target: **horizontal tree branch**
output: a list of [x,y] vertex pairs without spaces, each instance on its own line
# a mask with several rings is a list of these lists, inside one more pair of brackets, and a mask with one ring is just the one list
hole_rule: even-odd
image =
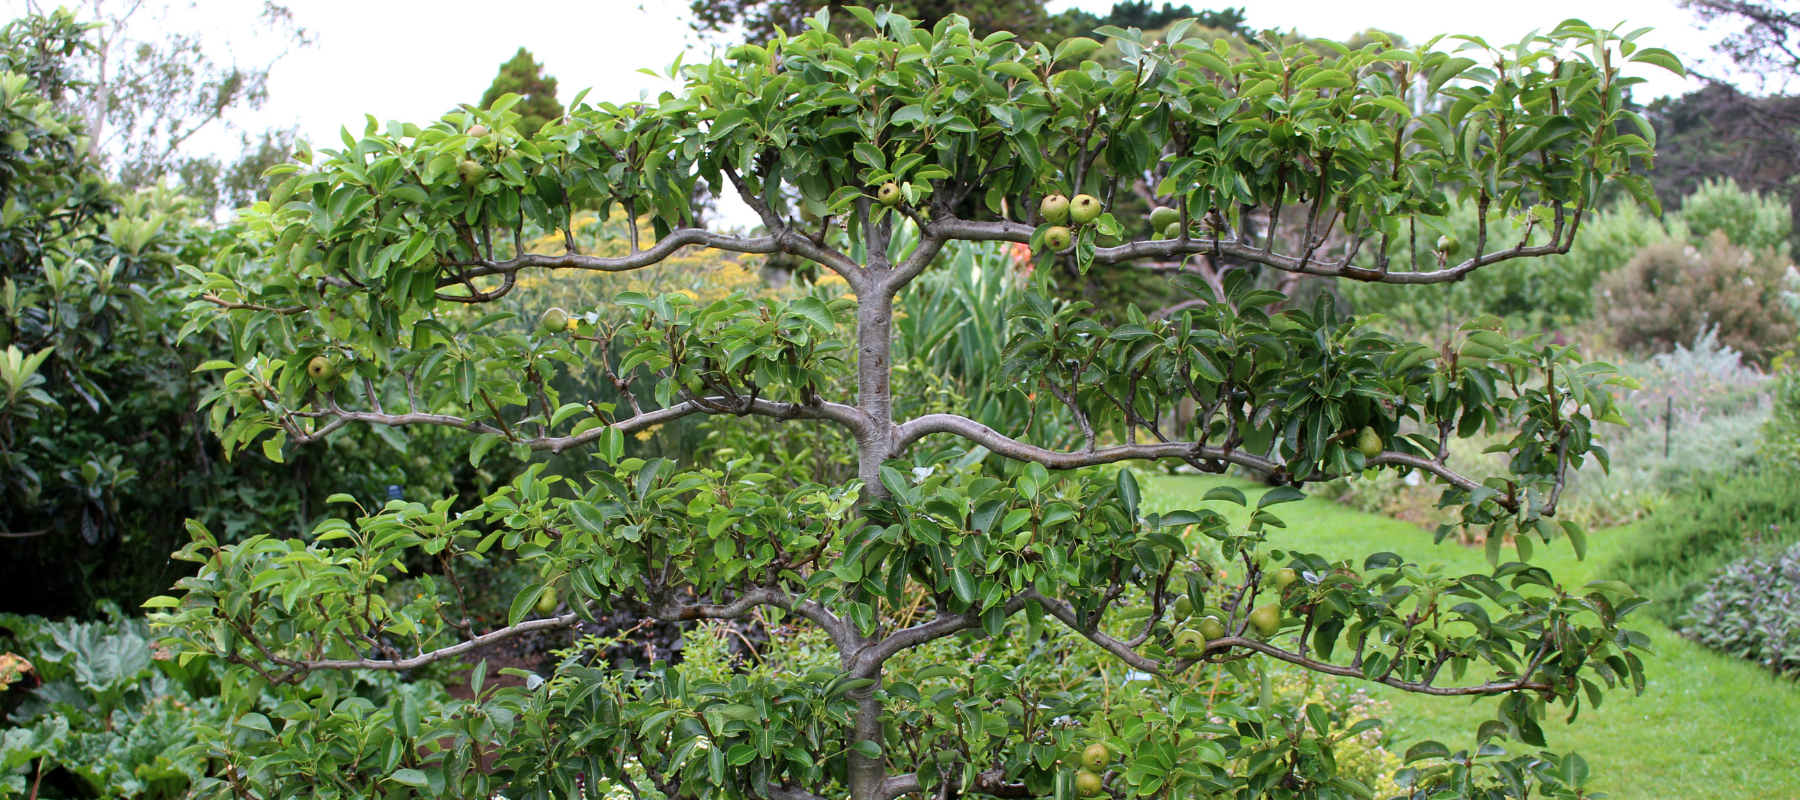
[[248,310],[266,312],[284,316],[294,315],[306,311],[308,307],[301,305],[297,306],[273,307],[250,303],[243,303],[227,301],[211,293],[203,293],[200,298],[228,310]]
[[[360,669],[395,671],[414,669],[435,662],[457,657],[476,649],[534,631],[576,626],[582,621],[580,614],[571,612],[558,616],[526,621],[494,630],[458,643],[403,659],[292,659],[276,657],[270,660],[281,666],[302,671]],[[729,604],[667,604],[654,610],[654,617],[666,622],[706,619],[734,619],[743,617],[759,606],[775,606],[803,616],[827,629],[836,638],[844,627],[843,622],[813,600],[798,601],[784,590],[770,587],[749,590]]]
[[1369,680],[1412,693],[1439,696],[1486,696],[1522,690],[1549,691],[1553,688],[1548,684],[1530,681],[1536,662],[1515,680],[1486,683],[1472,686],[1432,686],[1423,682],[1406,681],[1388,674],[1369,679],[1359,668],[1322,662],[1279,648],[1257,639],[1240,636],[1229,636],[1207,642],[1207,657],[1202,659],[1157,660],[1136,652],[1121,641],[1097,629],[1087,630],[1082,628],[1072,608],[1062,601],[1045,597],[1033,589],[1027,589],[1024,596],[1039,602],[1047,612],[1073,630],[1135,669],[1161,677],[1171,677],[1204,660],[1213,660],[1235,648],[1251,650],[1312,671],[1339,677]]
[[[941,413],[924,415],[895,426],[893,452],[899,453],[922,437],[936,433],[947,433],[963,437],[997,454],[1017,460],[1034,462],[1053,469],[1074,469],[1129,460],[1154,460],[1166,458],[1230,463],[1273,474],[1284,471],[1286,464],[1242,450],[1184,441],[1119,445],[1076,451],[1056,451],[1018,441],[972,419],[958,415]],[[1471,491],[1482,484],[1458,473],[1439,461],[1388,450],[1367,461],[1368,466],[1406,466],[1434,475],[1465,491]],[[1503,495],[1493,500],[1509,510],[1515,510],[1516,501]],[[1314,482],[1331,477],[1322,475],[1292,476],[1298,482]]]
[[461,285],[468,279],[490,275],[512,273],[526,268],[569,269],[609,272],[629,271],[649,267],[667,260],[683,247],[694,245],[731,252],[755,254],[770,254],[782,251],[781,239],[776,236],[747,237],[715,233],[702,228],[678,228],[648,248],[622,256],[614,257],[591,256],[575,253],[553,254],[524,253],[505,260],[473,259],[462,260],[442,259],[441,264],[465,269],[439,278],[437,284],[439,288]]
[[[972,606],[969,611],[958,614],[943,614],[919,624],[896,631],[858,653],[857,675],[874,677],[886,661],[904,650],[924,644],[980,625],[982,612]],[[1004,605],[1005,614],[1009,617],[1023,609],[1028,599],[1023,593],[1009,599]]]
[[[1035,797],[1024,784],[1007,782],[1003,770],[991,769],[977,773],[974,783],[969,789],[970,793],[987,795],[1012,800]],[[887,777],[882,783],[878,795],[874,800],[892,800],[903,795],[921,792],[924,788],[915,772]]]
[[[288,434],[298,445],[316,441],[352,422],[401,427],[412,425],[433,425],[456,428],[476,433],[506,436],[506,431],[483,422],[450,415],[423,413],[390,414],[379,412],[345,410],[336,406],[335,400],[330,408],[310,415],[331,418],[329,422],[310,432],[304,432],[289,424]],[[610,430],[631,433],[697,413],[715,413],[689,400],[669,407],[646,412],[571,436],[522,438],[515,441],[537,451],[547,450],[556,453],[595,441]],[[751,402],[744,413],[784,420],[799,419],[817,419],[835,421],[858,434],[867,428],[866,416],[857,408],[837,403],[823,402],[816,405],[785,403],[756,399]],[[729,398],[708,398],[714,406],[728,406],[732,404]]]
[[[1534,246],[1521,245],[1508,249],[1476,255],[1456,265],[1437,270],[1420,272],[1397,272],[1354,266],[1349,258],[1327,261],[1308,255],[1298,257],[1275,252],[1237,238],[1184,237],[1175,239],[1129,242],[1116,247],[1096,249],[1094,263],[1115,264],[1145,260],[1168,261],[1182,256],[1203,254],[1227,257],[1268,266],[1288,272],[1328,277],[1339,277],[1366,282],[1415,285],[1455,282],[1479,268],[1514,259],[1566,254],[1571,246],[1567,240]],[[1028,243],[1036,229],[1029,225],[1006,221],[977,221],[949,218],[932,221],[932,229],[937,235],[963,241],[1002,241]]]

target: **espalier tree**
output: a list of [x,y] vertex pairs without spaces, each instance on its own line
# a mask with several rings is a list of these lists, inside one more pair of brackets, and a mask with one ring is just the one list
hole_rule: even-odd
[[[1178,24],[1162,44],[1111,28],[1123,66],[1082,61],[1094,40],[1030,47],[1003,33],[976,40],[954,16],[928,31],[890,14],[849,8],[871,36],[836,33],[822,11],[805,32],[669,71],[685,88],[631,105],[577,103],[530,139],[517,135],[511,97],[430,125],[374,124],[338,151],[303,152],[269,202],[248,211],[242,246],[194,275],[194,325],[227,326],[240,351],[205,404],[229,447],[261,446],[271,457],[351,425],[465,429],[473,454],[589,451],[594,469],[575,479],[532,468],[469,512],[397,500],[295,538],[222,543],[198,525],[181,557],[199,565],[179,596],[152,600],[179,658],[219,657],[233,665],[227,701],[247,704],[235,727],[200,734],[219,771],[206,791],[241,797],[314,794],[559,797],[605,785],[637,797],[889,800],[904,795],[1354,797],[1370,788],[1337,774],[1334,748],[1372,723],[1269,698],[1272,663],[1427,695],[1500,698],[1467,750],[1422,742],[1398,780],[1419,796],[1585,796],[1586,765],[1546,753],[1540,719],[1600,702],[1605,687],[1642,685],[1641,635],[1616,626],[1642,600],[1617,582],[1568,589],[1530,561],[1534,541],[1584,547],[1578,527],[1551,521],[1569,468],[1599,457],[1592,425],[1615,421],[1608,367],[1477,320],[1437,347],[1398,341],[1322,305],[1295,310],[1236,270],[1213,282],[1174,277],[1203,303],[1106,327],[1082,306],[1032,294],[1014,309],[1004,371],[1034,414],[1026,430],[1000,431],[951,412],[898,418],[891,353],[897,294],[957,242],[1015,242],[1082,267],[1209,255],[1291,273],[1402,284],[1442,283],[1515,259],[1565,252],[1609,181],[1654,204],[1632,164],[1649,160],[1651,127],[1624,106],[1627,60],[1681,69],[1669,54],[1573,21],[1510,46],[1461,37],[1417,48],[1296,46],[1237,55]],[[833,655],[807,671],[748,670],[704,680],[677,667],[596,663],[601,642],[579,641],[548,680],[480,695],[480,700],[427,709],[406,692],[365,698],[331,676],[349,670],[417,670],[525,632],[565,628],[624,604],[662,620],[783,622],[772,648],[822,641]],[[1492,573],[1452,576],[1381,552],[1352,562],[1269,548],[1264,534],[1303,484],[1382,469],[1422,474],[1487,542]],[[569,271],[636,271],[687,248],[798,256],[842,276],[849,290],[695,303],[684,295],[634,296],[513,326],[481,307]],[[688,465],[623,457],[623,437],[687,415],[756,416],[843,429],[860,477],[836,486],[785,484],[739,460]],[[1253,469],[1280,484],[1231,518],[1244,494],[1215,488],[1219,508],[1151,514],[1126,460]],[[512,601],[510,625],[482,632],[468,622],[459,571],[503,551],[540,577]],[[689,226],[699,182],[732,191],[761,218],[761,233],[736,235]],[[1099,247],[1122,226],[1103,209],[1135,181],[1162,198],[1157,238]],[[633,220],[625,255],[577,253],[570,220],[584,208]],[[1448,440],[1481,432],[1504,440],[1505,475],[1465,474],[1447,460]],[[616,404],[558,393],[557,375],[596,369],[618,390]],[[1460,200],[1480,210],[1484,232],[1468,243],[1441,236],[1443,216]],[[567,247],[528,249],[546,234]]]

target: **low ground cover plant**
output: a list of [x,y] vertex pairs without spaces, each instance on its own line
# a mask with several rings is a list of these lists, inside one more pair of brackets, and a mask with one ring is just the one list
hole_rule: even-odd
[[1732,562],[1709,581],[1682,619],[1681,633],[1707,646],[1760,664],[1778,674],[1792,674],[1800,670],[1800,545],[1786,548],[1769,550]]

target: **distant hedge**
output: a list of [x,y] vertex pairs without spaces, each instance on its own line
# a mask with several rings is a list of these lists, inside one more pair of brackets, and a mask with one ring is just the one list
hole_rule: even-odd
[[1761,471],[1724,479],[1686,495],[1659,510],[1634,528],[1627,542],[1608,569],[1608,577],[1623,580],[1654,601],[1650,609],[1658,619],[1673,626],[1689,610],[1717,571],[1745,555],[1800,541],[1800,471],[1788,468],[1767,468]]

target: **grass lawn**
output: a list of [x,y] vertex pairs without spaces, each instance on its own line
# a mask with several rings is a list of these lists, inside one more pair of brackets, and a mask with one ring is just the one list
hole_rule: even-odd
[[[1601,709],[1585,708],[1573,725],[1546,719],[1545,728],[1551,751],[1580,753],[1604,780],[1599,788],[1623,800],[1725,798],[1800,799],[1800,685],[1776,679],[1757,666],[1700,648],[1644,616],[1627,620],[1652,638],[1656,653],[1646,659],[1649,685],[1641,698],[1624,691],[1611,693]],[[1330,559],[1359,559],[1373,552],[1392,551],[1423,565],[1438,563],[1462,572],[1488,571],[1481,549],[1447,543],[1434,546],[1428,533],[1410,524],[1316,499],[1274,507],[1289,527],[1272,531],[1271,542],[1277,547],[1318,553]],[[1492,716],[1493,699],[1469,701],[1415,695],[1373,685],[1370,693],[1394,705],[1389,727],[1399,751],[1418,739],[1436,739],[1457,750],[1472,745],[1476,725]],[[1578,586],[1598,577],[1592,572],[1630,532],[1629,527],[1590,533],[1588,560],[1577,562],[1565,541],[1539,548],[1532,561],[1550,570],[1566,586]],[[1206,489],[1230,482],[1254,498],[1259,486],[1208,476],[1148,476],[1146,495],[1153,509],[1196,508]],[[1215,502],[1208,505],[1241,521],[1244,516],[1234,504]]]

